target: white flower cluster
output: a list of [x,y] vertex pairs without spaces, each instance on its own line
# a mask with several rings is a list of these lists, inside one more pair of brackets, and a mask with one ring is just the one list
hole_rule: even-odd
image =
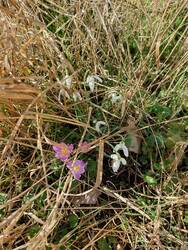
[[[102,83],[102,79],[97,75],[88,75],[87,80],[86,78],[86,82],[89,87],[91,92],[93,93],[96,87],[97,83]],[[108,95],[108,98],[110,98],[112,103],[113,104],[118,103],[116,102],[122,103],[123,99],[123,95],[116,90],[111,91]]]
[[87,83],[89,87],[91,92],[93,93],[95,89],[95,84],[96,86],[97,82],[102,83],[102,79],[97,75],[89,75],[86,80],[86,84]]
[[112,104],[118,103],[116,102],[122,103],[123,99],[123,98],[122,94],[118,93],[116,92],[118,91],[113,91],[109,93],[108,96],[111,100]]
[[125,144],[124,142],[121,142],[115,146],[113,152],[115,153],[110,155],[112,156],[110,156],[112,160],[112,168],[115,173],[118,172],[119,168],[121,164],[126,165],[127,162],[125,158],[121,157],[119,153],[117,152],[120,150],[122,150],[124,154],[125,157],[128,157],[129,155],[128,149]]
[[64,81],[60,82],[61,90],[60,90],[58,99],[60,100],[62,95],[66,97],[67,99],[71,99],[72,96],[72,98],[74,102],[81,101],[82,99],[82,97],[79,91],[77,91],[77,90],[73,92],[71,96],[70,96],[66,89],[62,87],[66,87],[67,89],[71,89],[72,87],[72,77],[68,75],[66,75],[63,80]]
[[[110,156],[112,160],[112,168],[115,173],[118,172],[119,168],[121,164],[126,165],[127,163],[126,159],[122,157],[121,156],[119,153],[120,150],[122,150],[125,157],[128,157],[129,155],[128,149],[125,144],[124,142],[121,142],[115,146],[113,150],[113,154],[110,155],[112,156]],[[99,127],[103,126],[107,126],[107,124],[103,121],[95,121],[95,128],[98,133],[102,133],[101,128]]]
[[[66,75],[63,80],[64,81],[60,82],[61,89],[59,93],[59,100],[60,100],[62,95],[66,97],[67,99],[71,99],[72,98],[74,102],[81,101],[82,99],[82,97],[79,91],[75,91],[70,95],[67,90],[70,90],[72,87],[72,78],[70,75]],[[96,85],[102,83],[102,79],[97,75],[88,75],[86,79],[86,84],[89,88],[92,94],[96,89]],[[108,98],[110,98],[112,103],[113,104],[118,103],[122,103],[123,99],[123,95],[116,90],[112,90],[108,95]]]

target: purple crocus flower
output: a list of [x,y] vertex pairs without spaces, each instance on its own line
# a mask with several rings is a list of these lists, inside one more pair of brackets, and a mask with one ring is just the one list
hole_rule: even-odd
[[68,159],[70,155],[73,151],[73,144],[70,144],[68,145],[62,142],[63,143],[58,144],[54,146],[53,145],[53,150],[56,152],[55,157],[61,160],[61,161],[65,161],[68,160]]
[[91,146],[89,145],[91,144],[85,141],[83,142],[78,144],[78,146],[79,152],[84,153],[88,152]]
[[85,171],[86,167],[86,163],[84,161],[80,160],[76,160],[73,164],[73,161],[69,161],[67,164],[67,168],[70,169],[70,170],[73,175],[75,179],[79,180],[81,176]]

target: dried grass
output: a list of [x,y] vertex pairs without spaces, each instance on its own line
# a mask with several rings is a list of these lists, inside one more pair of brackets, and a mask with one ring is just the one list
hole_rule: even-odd
[[[67,1],[36,0],[32,1],[5,0],[0,2],[0,112],[1,162],[0,191],[8,196],[6,202],[0,205],[1,216],[0,231],[0,249],[45,249],[49,247],[54,250],[63,246],[67,249],[98,249],[98,241],[109,236],[116,237],[116,249],[182,249],[186,247],[187,229],[182,217],[188,203],[184,183],[188,180],[178,180],[178,167],[187,149],[187,143],[183,143],[169,153],[169,158],[175,154],[175,158],[168,172],[161,173],[161,184],[154,189],[139,184],[126,190],[119,190],[109,181],[110,190],[102,181],[103,172],[104,158],[104,143],[108,144],[111,140],[128,132],[128,127],[124,126],[126,117],[134,117],[137,122],[141,119],[151,98],[162,86],[167,89],[165,97],[159,97],[162,104],[167,105],[169,100],[174,97],[174,92],[179,85],[176,80],[186,69],[188,54],[186,49],[187,33],[186,21],[188,17],[186,13],[187,1],[153,1],[149,4],[144,1]],[[69,126],[79,131],[82,142],[88,129],[95,132],[91,124],[91,107],[97,108],[110,123],[115,119],[123,126],[117,131],[111,131],[94,139],[91,144],[93,150],[99,147],[99,152],[96,156],[98,163],[96,182],[91,185],[86,181],[78,184],[77,188],[80,192],[76,194],[71,193],[72,175],[63,176],[61,172],[56,182],[51,183],[49,177],[56,172],[49,168],[54,162],[49,145],[54,144],[55,137],[49,128],[52,124],[60,124],[64,127]],[[65,97],[57,99],[62,87],[63,78],[67,73],[73,77],[73,86],[69,91],[71,95],[77,89],[83,94],[87,92],[81,85],[88,72],[103,76],[106,86],[98,93],[98,97],[107,95],[111,89],[118,89],[124,96],[125,100],[121,107],[116,107],[110,112],[90,98],[81,106],[85,113],[81,118],[74,113],[77,104],[67,101]],[[55,238],[61,224],[66,225],[69,214],[83,214],[77,226],[56,242]],[[134,153],[139,152],[141,132],[148,128],[153,129],[158,125],[163,126],[177,119],[186,119],[181,117],[176,118],[175,114],[167,121],[157,122],[148,116],[148,125],[138,130],[134,124],[134,137],[139,140]],[[101,204],[84,206],[80,200],[74,207],[76,199],[85,199],[86,194],[94,195],[95,191],[102,195]],[[164,53],[177,35],[177,41],[170,53],[164,58]],[[184,17],[177,29],[173,27],[174,21],[180,14]],[[37,224],[38,230],[34,237],[29,236],[29,230]],[[137,54],[133,58],[131,43],[137,48]],[[141,94],[139,104],[133,101],[137,93]],[[147,198],[148,205],[140,203],[140,197]],[[184,78],[181,85],[183,93],[187,82]],[[139,170],[135,170],[135,175],[140,176]],[[156,142],[156,151],[161,152]],[[151,210],[157,214],[154,218]],[[121,117],[117,111],[121,110]],[[165,189],[165,184],[170,190]]]

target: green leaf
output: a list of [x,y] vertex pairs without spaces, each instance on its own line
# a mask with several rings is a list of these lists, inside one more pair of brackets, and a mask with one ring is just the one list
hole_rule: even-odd
[[0,205],[4,204],[6,202],[7,198],[7,194],[3,193],[0,193]]
[[150,212],[150,216],[154,221],[156,217],[156,211],[152,210]]
[[185,211],[184,219],[183,220],[186,225],[188,225],[188,211]]
[[124,140],[124,142],[127,146],[128,148],[130,146],[132,142],[132,138],[130,134],[128,134]]
[[58,250],[65,250],[67,249],[63,246],[60,246]]
[[147,145],[149,148],[147,149],[152,150],[151,148],[156,148],[156,144],[158,144],[159,147],[164,149],[165,147],[165,143],[164,139],[165,139],[162,133],[157,132],[154,136],[153,134],[147,137],[146,140]]
[[102,238],[97,241],[97,242],[99,250],[112,250],[111,246],[108,244],[110,243],[108,243],[106,238]]
[[36,225],[31,226],[28,230],[27,233],[27,234],[29,238],[33,238],[40,230],[40,226],[36,224]]
[[23,195],[22,204],[23,204],[27,202],[28,201],[33,198],[34,194],[30,193],[27,193],[24,197]]
[[68,218],[69,224],[71,229],[75,228],[78,224],[79,223],[79,219],[77,215],[73,214],[71,214]]
[[154,163],[153,166],[154,169],[156,170],[160,170],[164,167],[163,166],[162,164],[158,162],[159,163]]
[[90,159],[86,162],[88,162],[87,167],[88,165],[88,171],[87,169],[89,176],[90,179],[95,179],[96,177],[97,169],[97,165],[96,161],[92,160],[94,159]]
[[153,186],[157,185],[157,180],[155,178],[148,175],[145,175],[144,177],[144,181],[148,183],[146,184]]
[[164,106],[160,104],[157,103],[155,104],[151,107],[149,108],[149,112],[154,114],[156,117],[158,121],[162,121],[170,117],[172,113],[172,112],[171,108]]
[[176,144],[176,142],[174,138],[172,137],[168,137],[165,142],[165,144],[168,149],[172,149]]
[[63,165],[62,163],[58,161],[56,161],[52,162],[49,166],[49,168],[56,171],[60,169],[62,169]]
[[117,240],[116,237],[112,236],[108,236],[108,241],[110,245],[112,244],[113,245],[117,244]]

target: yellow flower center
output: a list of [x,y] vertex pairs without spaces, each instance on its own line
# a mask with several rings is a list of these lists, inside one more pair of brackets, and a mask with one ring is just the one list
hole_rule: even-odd
[[77,172],[80,170],[80,165],[75,165],[74,167],[73,165],[73,169],[76,173]]
[[68,151],[67,147],[63,146],[61,149],[61,155],[63,156],[67,156],[68,155]]

